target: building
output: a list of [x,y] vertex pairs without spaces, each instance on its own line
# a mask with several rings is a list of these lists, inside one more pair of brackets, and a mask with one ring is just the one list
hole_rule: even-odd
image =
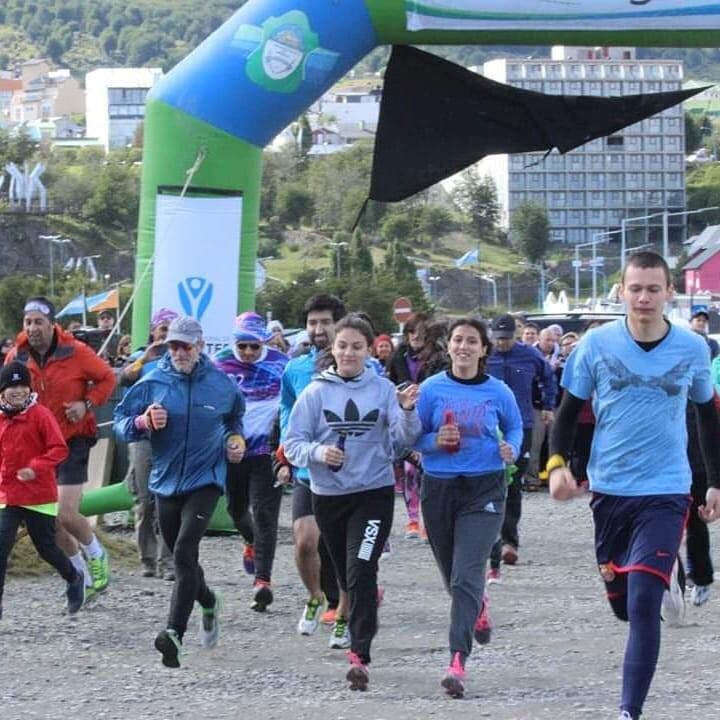
[[13,95],[22,89],[22,84],[21,80],[12,78],[9,72],[2,72],[0,75],[0,121],[4,120],[7,121],[10,117],[10,107]]
[[[619,231],[621,219],[685,210],[684,120],[682,106],[676,106],[609,137],[596,139],[562,156],[556,151],[545,158],[543,153],[491,156],[478,163],[481,173],[492,176],[496,183],[506,226],[512,213],[523,201],[534,201],[546,207],[552,228],[552,241],[573,244],[614,237],[607,233]],[[637,60],[633,48],[577,48],[553,47],[550,59],[497,59],[484,64],[481,72],[490,79],[517,87],[549,94],[613,96],[681,90],[683,78],[682,62],[662,60]],[[661,239],[663,218],[659,217],[627,224],[628,246]],[[684,216],[670,217],[670,241],[677,242],[684,240]]]
[[97,138],[107,151],[125,147],[131,143],[138,127],[144,118],[145,106],[145,99],[150,89],[156,84],[163,74],[161,68],[115,68],[113,69],[98,69],[86,74],[86,108],[87,138]]
[[21,87],[13,92],[8,110],[10,120],[15,123],[25,123],[46,120],[52,117],[82,115],[85,109],[85,100],[84,93],[78,81],[72,77],[68,69],[51,70],[46,60],[31,60],[21,66]]
[[688,239],[686,246],[687,252],[690,258],[682,268],[684,275],[686,292],[703,292],[720,293],[720,225],[709,225],[698,235]]

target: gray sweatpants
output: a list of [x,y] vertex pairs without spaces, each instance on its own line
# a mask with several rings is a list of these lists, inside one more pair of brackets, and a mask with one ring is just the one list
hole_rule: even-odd
[[474,624],[481,608],[485,585],[485,573],[490,552],[501,528],[505,507],[506,487],[502,471],[476,476],[459,476],[444,480],[425,473],[421,487],[422,511],[425,525],[432,551],[451,599],[449,643],[451,653],[459,652],[468,657],[472,648]]

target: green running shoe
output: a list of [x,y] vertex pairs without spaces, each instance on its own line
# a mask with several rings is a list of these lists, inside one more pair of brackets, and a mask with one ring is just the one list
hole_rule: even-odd
[[180,659],[182,648],[182,641],[178,636],[176,631],[172,629],[161,630],[156,637],[155,642],[155,647],[162,655],[162,662],[164,666],[172,668],[180,668]]
[[318,627],[320,616],[324,609],[325,602],[324,597],[320,599],[314,598],[307,601],[302,615],[297,626],[297,630],[300,635],[308,636],[314,634]]
[[351,641],[347,619],[341,616],[337,616],[331,632],[329,643],[329,649],[347,649],[351,647]]
[[90,558],[86,561],[92,577],[92,583],[93,590],[97,593],[102,592],[108,587],[110,580],[110,570],[107,552],[103,549],[102,555],[98,558]]

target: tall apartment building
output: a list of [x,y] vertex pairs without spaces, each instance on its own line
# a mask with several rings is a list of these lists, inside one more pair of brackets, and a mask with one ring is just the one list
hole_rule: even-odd
[[87,137],[97,139],[108,150],[122,148],[131,143],[138,126],[144,117],[146,95],[163,75],[161,68],[112,68],[110,69],[98,69],[86,74],[86,113]]
[[[598,233],[619,230],[622,218],[685,210],[684,116],[682,106],[676,106],[608,137],[594,140],[564,155],[555,151],[543,160],[543,153],[492,156],[480,162],[479,171],[494,178],[503,208],[505,225],[514,210],[525,200],[535,201],[547,208],[552,229],[552,241],[571,244],[592,241]],[[633,48],[577,48],[553,47],[550,59],[497,59],[484,64],[481,72],[488,78],[517,87],[549,94],[612,96],[681,90],[684,68],[680,61],[638,60]],[[648,236],[653,240],[660,239],[662,218],[627,224],[629,245]],[[670,240],[677,241],[684,239],[685,216],[670,217]]]

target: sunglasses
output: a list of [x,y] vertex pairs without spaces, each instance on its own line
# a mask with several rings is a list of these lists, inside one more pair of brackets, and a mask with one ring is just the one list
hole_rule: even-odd
[[240,342],[235,344],[238,350],[243,351],[249,349],[253,351],[258,351],[261,347],[261,343],[250,343]]

